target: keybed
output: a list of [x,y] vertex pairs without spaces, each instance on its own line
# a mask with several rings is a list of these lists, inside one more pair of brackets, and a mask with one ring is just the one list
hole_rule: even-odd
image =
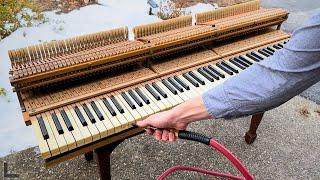
[[[270,46],[232,56],[228,59],[209,63],[158,78],[110,93],[72,104],[31,117],[31,121],[38,140],[41,154],[46,159],[93,142],[132,127],[132,124],[149,116],[155,113],[166,110],[197,96],[214,87],[222,83],[229,78],[235,76],[248,68],[255,63],[258,63],[271,56],[278,50],[283,48],[283,43],[279,43]],[[60,98],[64,99],[64,94],[60,94]]]

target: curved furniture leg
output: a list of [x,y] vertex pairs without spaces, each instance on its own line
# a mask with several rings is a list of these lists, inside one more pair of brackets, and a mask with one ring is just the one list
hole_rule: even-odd
[[252,116],[251,121],[250,128],[248,132],[246,132],[245,136],[245,140],[247,144],[250,144],[254,142],[257,136],[256,131],[262,119],[264,113],[258,113],[260,114],[256,114]]

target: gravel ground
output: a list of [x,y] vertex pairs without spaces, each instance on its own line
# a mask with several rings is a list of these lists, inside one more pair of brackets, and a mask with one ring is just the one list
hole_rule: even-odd
[[[311,101],[298,96],[278,108],[267,112],[258,130],[258,136],[256,141],[251,145],[247,145],[244,141],[243,137],[249,126],[249,117],[237,119],[232,121],[218,120],[209,120],[192,124],[190,130],[202,133],[214,137],[232,151],[246,166],[257,179],[318,179],[320,176],[320,164],[318,160],[320,157],[320,120],[320,106]],[[207,147],[201,144],[179,140],[175,143],[171,143],[159,142],[146,135],[139,135],[125,141],[116,148],[112,155],[112,175],[113,179],[153,179],[166,169],[177,164],[203,167],[220,171],[225,172],[237,173],[221,155]],[[10,172],[19,173],[21,179],[98,179],[97,165],[93,162],[86,162],[82,156],[60,164],[52,168],[45,169],[44,165],[37,148],[31,148],[26,150],[6,156],[0,160],[8,162]],[[209,176],[201,175],[195,173],[179,172],[172,175],[169,179],[209,179]]]

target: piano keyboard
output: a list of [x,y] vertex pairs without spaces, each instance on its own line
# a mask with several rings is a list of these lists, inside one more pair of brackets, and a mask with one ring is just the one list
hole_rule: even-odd
[[273,55],[275,51],[281,49],[286,42],[283,42],[253,51],[248,53],[233,57],[228,60],[223,60],[217,63],[209,63],[205,65],[199,66],[190,70],[186,70],[169,75],[117,91],[72,104],[50,111],[42,113],[31,117],[31,122],[37,138],[42,156],[46,159],[106,137],[131,127],[132,123],[143,119],[152,114],[171,108],[200,94],[245,70],[253,64],[262,61],[266,58]]

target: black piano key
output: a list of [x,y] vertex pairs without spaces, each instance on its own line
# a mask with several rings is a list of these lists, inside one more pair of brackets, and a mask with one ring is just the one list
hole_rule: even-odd
[[63,134],[64,132],[60,123],[55,113],[51,113],[51,116],[55,125],[57,130],[59,134]]
[[85,103],[83,103],[82,106],[89,119],[92,123],[95,123],[96,121],[94,117]]
[[142,101],[141,101],[137,95],[131,90],[128,91],[129,94],[140,107],[144,106],[143,105]]
[[45,140],[50,138],[49,137],[49,136],[47,131],[42,117],[41,116],[37,116],[37,120],[39,124],[43,137]]
[[197,75],[194,73],[194,72],[190,71],[187,73],[194,79],[200,83],[201,85],[205,85],[205,81],[202,79]]
[[158,93],[157,94],[155,90],[153,90],[153,88],[148,84],[146,84],[145,88],[146,86],[146,88],[156,100],[159,100],[157,101],[161,100],[161,98]]
[[278,50],[282,48],[276,45],[274,45],[272,46]]
[[104,104],[107,108],[109,112],[110,112],[112,116],[116,116],[117,115],[115,111],[109,102],[109,100],[108,102],[106,98],[102,98],[102,100]]
[[96,114],[100,120],[104,120],[104,118],[101,112],[98,108],[94,101],[91,101],[90,103],[92,108],[93,108]]
[[208,74],[215,79],[218,80],[221,78],[213,72],[207,67],[203,67],[202,69]]
[[250,64],[248,64],[243,61],[242,61],[238,58],[237,58],[232,59],[236,62],[237,62],[247,68],[248,66],[249,68]]
[[267,57],[269,57],[269,54],[266,53],[260,49],[259,48],[258,52],[263,55]]
[[69,118],[64,110],[62,110],[64,109],[60,110],[60,113],[66,125],[68,130],[71,131],[75,130],[74,129],[71,123]]
[[213,72],[222,78],[225,78],[225,75],[221,73],[214,67],[210,65],[206,66]]
[[283,48],[283,45],[279,43],[279,44],[276,45],[279,46],[281,48]]
[[259,62],[261,60],[259,59],[248,53],[249,54],[246,54],[247,57],[257,62]]
[[239,63],[235,61],[233,60],[235,59],[230,59],[230,62],[239,68],[243,70],[247,67],[242,66],[240,63]]
[[274,54],[265,48],[261,50],[271,56]]
[[275,50],[269,47],[266,48],[273,53],[275,52]]
[[283,44],[285,44],[289,41],[284,41]]
[[154,82],[153,81],[152,85],[154,88],[154,90],[155,88],[158,93],[159,91],[159,93],[162,97],[167,98],[168,97],[166,93]]
[[125,92],[121,92],[121,96],[124,98],[127,103],[132,109],[136,109],[135,105],[134,104],[131,100],[127,95]]
[[201,68],[198,68],[197,71],[203,76],[211,82],[214,82],[214,78],[212,77]]
[[163,79],[162,82],[174,95],[177,95],[177,90],[175,89],[174,88],[166,79]]
[[230,75],[233,75],[233,72],[230,71],[223,66],[219,63],[217,63],[216,66],[225,72]]
[[135,88],[135,90],[137,93],[142,99],[146,104],[150,104],[150,100],[148,99],[146,95],[145,96],[139,88]]
[[186,73],[185,72],[182,76],[190,82],[193,86],[198,87],[199,87],[199,84],[194,80]]
[[222,61],[221,64],[222,65],[228,69],[235,73],[239,73],[240,72],[229,65],[224,61]]
[[74,108],[74,110],[75,112],[80,121],[83,126],[87,126],[88,125],[85,119],[80,110],[76,105]]
[[178,83],[171,77],[168,78],[169,83],[173,85],[178,91],[183,92],[184,92],[183,87]]
[[174,76],[174,78],[184,89],[189,90],[190,90],[190,87],[184,82],[182,82],[184,81],[177,76]]
[[264,58],[255,52],[251,52],[251,55],[259,59],[260,60],[264,60]]
[[254,64],[253,63],[241,56],[239,56],[239,59],[244,62],[250,65]]
[[112,95],[110,98],[113,103],[121,114],[124,113],[124,109],[123,108],[115,97]]

